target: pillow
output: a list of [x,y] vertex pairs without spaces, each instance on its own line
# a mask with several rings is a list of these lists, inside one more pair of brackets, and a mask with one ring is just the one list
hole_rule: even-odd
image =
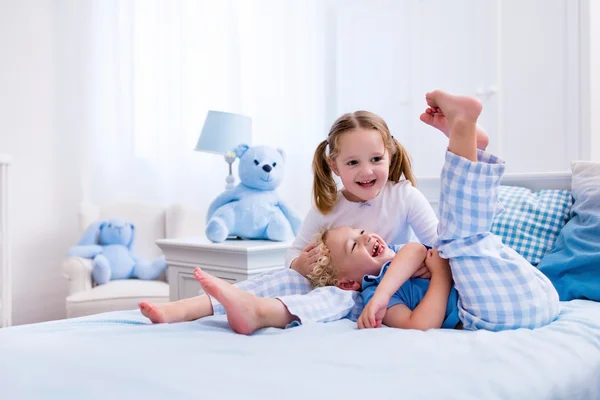
[[495,216],[491,230],[495,234],[501,237],[503,243],[515,250],[532,264],[537,265],[545,254],[551,249],[561,229],[568,219],[572,200],[570,190],[541,190],[535,193],[528,189],[522,187],[508,186],[500,186],[498,192],[498,199],[505,210]]
[[572,191],[574,202],[571,212],[571,218],[561,231],[552,250],[541,260],[538,267],[552,282],[556,288],[562,301],[581,299],[600,301],[600,163],[586,161],[572,162]]

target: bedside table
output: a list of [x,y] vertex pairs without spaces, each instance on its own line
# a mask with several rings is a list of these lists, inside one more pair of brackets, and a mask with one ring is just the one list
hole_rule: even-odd
[[214,243],[203,237],[190,237],[188,238],[160,239],[155,242],[163,250],[168,266],[168,277],[171,301],[197,296],[203,292],[200,285],[193,276],[193,270],[198,267],[211,274],[231,283],[239,282],[255,275],[279,269],[285,268],[284,255],[293,242],[279,242],[256,240],[231,239],[221,243]]

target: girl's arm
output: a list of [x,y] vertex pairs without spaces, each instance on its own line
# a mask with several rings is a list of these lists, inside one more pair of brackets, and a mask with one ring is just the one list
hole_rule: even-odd
[[315,236],[322,228],[322,216],[313,206],[310,210],[304,220],[296,237],[291,246],[287,251],[285,257],[285,265],[288,269],[293,266],[295,270],[305,275],[303,272],[309,265],[294,265],[297,260],[303,264],[307,264],[308,258],[303,256],[300,260],[297,258],[300,257],[306,248],[313,240]]
[[431,205],[419,190],[411,186],[405,198],[408,212],[407,221],[415,233],[419,241],[424,244],[431,246],[434,246],[438,236],[437,229],[439,221]]

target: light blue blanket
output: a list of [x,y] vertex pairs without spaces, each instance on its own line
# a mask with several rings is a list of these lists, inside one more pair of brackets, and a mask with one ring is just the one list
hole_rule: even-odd
[[216,317],[188,323],[152,325],[136,311],[117,312],[82,318],[0,329],[0,399],[319,399],[324,398],[365,399],[392,398],[415,399],[600,399],[600,304],[588,301],[563,302],[560,319],[546,327],[534,331],[524,330],[501,332],[432,331],[422,332],[390,329],[360,330],[349,319],[327,324],[308,325],[285,330],[265,329],[252,336],[243,336],[232,333],[225,319]]

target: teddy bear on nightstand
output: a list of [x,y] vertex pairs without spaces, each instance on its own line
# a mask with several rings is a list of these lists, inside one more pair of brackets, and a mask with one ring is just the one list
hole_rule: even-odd
[[283,150],[265,146],[250,147],[242,143],[234,151],[240,160],[238,170],[241,183],[218,196],[210,205],[207,215],[206,237],[213,242],[224,242],[228,236],[235,236],[245,239],[260,239],[276,241],[284,241],[291,240],[297,233],[301,224],[301,220],[297,215],[279,196],[275,189],[282,183],[284,175],[285,154]]

